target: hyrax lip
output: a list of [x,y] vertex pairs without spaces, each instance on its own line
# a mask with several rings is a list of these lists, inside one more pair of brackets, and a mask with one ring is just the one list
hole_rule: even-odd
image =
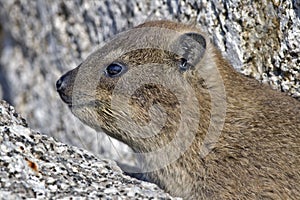
[[72,106],[72,97],[68,96],[65,94],[59,91],[58,92],[59,94],[64,103],[65,103],[69,106]]

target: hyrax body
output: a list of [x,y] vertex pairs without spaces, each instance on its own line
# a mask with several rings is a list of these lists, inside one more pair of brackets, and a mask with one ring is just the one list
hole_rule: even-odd
[[[236,72],[209,41],[200,30],[192,26],[166,21],[154,21],[145,23],[116,37],[110,42],[89,56],[80,66],[68,72],[57,81],[57,89],[63,101],[67,103],[75,115],[86,124],[98,130],[103,130],[109,135],[127,144],[142,157],[143,161],[141,168],[148,180],[157,184],[172,195],[190,199],[295,199],[300,197],[300,105],[298,101],[244,76]],[[169,152],[158,151],[171,143],[176,141]],[[157,156],[146,156],[148,152],[157,152]],[[158,129],[152,128],[160,122],[164,122]],[[165,162],[168,158],[176,157]]]

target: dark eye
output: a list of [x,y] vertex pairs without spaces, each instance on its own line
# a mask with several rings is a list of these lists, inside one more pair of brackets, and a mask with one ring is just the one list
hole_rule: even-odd
[[122,64],[118,63],[113,63],[109,65],[106,68],[105,72],[107,76],[111,77],[115,77],[121,75],[123,71],[124,71],[126,67]]

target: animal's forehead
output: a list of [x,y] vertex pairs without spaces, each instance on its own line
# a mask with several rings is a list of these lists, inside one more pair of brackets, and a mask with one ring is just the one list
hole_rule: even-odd
[[126,63],[144,64],[155,63],[163,63],[175,61],[177,59],[177,55],[171,52],[159,49],[138,49],[140,50],[135,50],[124,54],[116,60],[122,61]]

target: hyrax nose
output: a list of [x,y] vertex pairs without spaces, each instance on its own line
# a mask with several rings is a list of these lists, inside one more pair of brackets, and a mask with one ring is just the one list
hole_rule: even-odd
[[66,83],[68,82],[69,76],[69,72],[60,77],[60,79],[56,82],[56,86],[57,92],[61,93],[62,92],[64,91],[67,85]]
[[75,75],[72,70],[63,75],[56,83],[56,89],[60,96],[63,101],[68,104],[71,105],[72,101],[72,96],[73,82],[74,78],[73,76]]

